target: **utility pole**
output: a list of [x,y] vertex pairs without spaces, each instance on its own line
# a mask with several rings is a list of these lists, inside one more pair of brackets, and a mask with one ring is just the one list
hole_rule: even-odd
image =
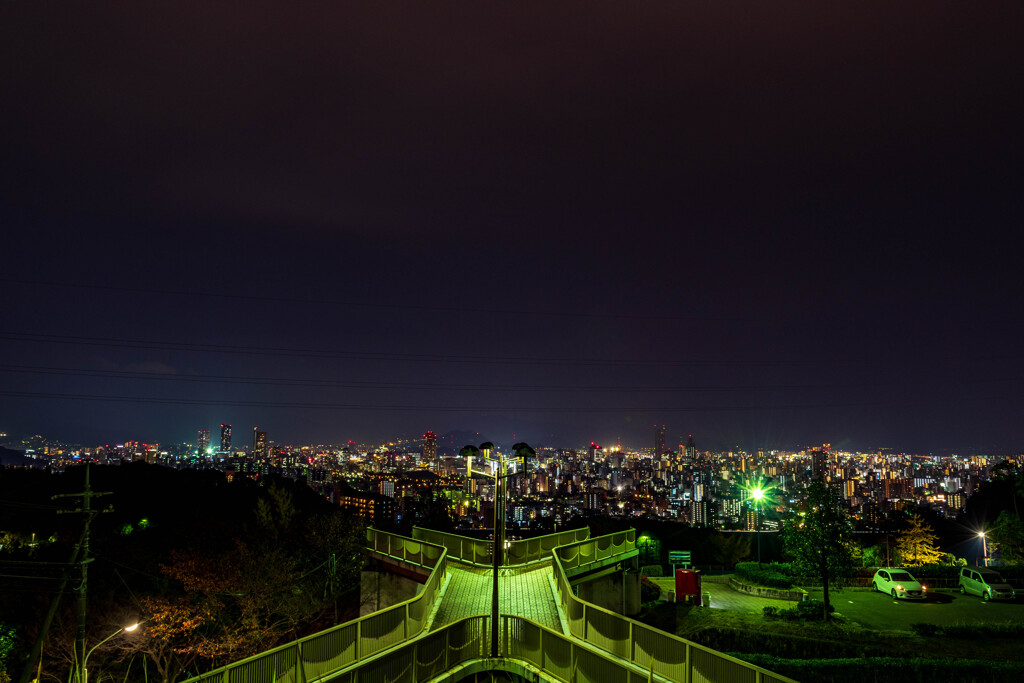
[[37,663],[41,671],[41,659],[43,644],[73,569],[84,541],[84,534],[75,545],[68,562],[63,571],[59,588],[52,600],[39,633],[19,678],[17,683],[28,683],[30,678],[34,663]]
[[[475,471],[494,480],[494,524],[492,558],[492,596],[490,653],[492,657],[499,657],[499,574],[504,555],[507,482],[508,477],[522,474],[527,458],[536,457],[534,450],[525,443],[518,443],[513,446],[513,457],[508,457],[499,453],[493,460],[490,455],[495,446],[490,442],[486,442],[478,448],[474,446],[465,446],[460,451],[460,457],[467,457],[467,474],[471,477],[473,473],[473,457],[481,457],[493,471],[489,473],[479,470]],[[523,466],[509,473],[508,464],[515,463]]]
[[82,499],[81,508],[59,512],[74,513],[80,513],[84,515],[84,527],[78,561],[81,573],[81,581],[79,586],[75,589],[78,593],[77,600],[77,630],[74,654],[75,666],[75,676],[74,680],[78,683],[83,683],[85,659],[88,653],[86,649],[86,617],[87,599],[88,565],[93,559],[89,557],[90,527],[93,516],[100,511],[92,509],[91,501],[93,497],[108,495],[112,492],[93,492],[90,485],[90,465],[86,462],[85,469],[85,480],[83,492],[75,494],[64,494],[53,496],[53,499],[69,497]]

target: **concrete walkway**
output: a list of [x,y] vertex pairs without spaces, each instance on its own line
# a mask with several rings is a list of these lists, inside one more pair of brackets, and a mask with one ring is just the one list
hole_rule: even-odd
[[[792,601],[774,599],[751,596],[734,590],[726,583],[715,583],[704,581],[702,585],[702,591],[710,593],[710,607],[738,611],[754,613],[761,613],[765,606],[772,606],[784,609],[795,607],[797,603]],[[674,579],[670,577],[652,577],[653,581],[664,591],[674,590]]]
[[[552,573],[550,561],[527,570],[515,569],[503,569],[499,575],[499,600],[501,613],[524,617],[556,631],[562,631],[550,581]],[[449,560],[448,567],[450,577],[442,595],[439,607],[433,622],[432,630],[466,617],[491,613],[492,569],[474,567]]]

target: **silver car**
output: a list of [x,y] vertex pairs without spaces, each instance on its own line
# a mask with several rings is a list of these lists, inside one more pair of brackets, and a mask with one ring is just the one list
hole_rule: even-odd
[[959,579],[959,590],[961,594],[979,595],[984,600],[1011,600],[1016,598],[1015,590],[996,572],[992,569],[980,567],[963,567]]
[[927,596],[927,587],[919,583],[905,568],[882,568],[877,570],[872,580],[874,590],[889,594],[895,599],[924,600]]

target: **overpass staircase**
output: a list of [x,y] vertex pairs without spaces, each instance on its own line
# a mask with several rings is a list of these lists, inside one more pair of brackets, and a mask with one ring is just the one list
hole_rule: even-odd
[[499,657],[491,657],[491,542],[417,528],[410,538],[368,528],[365,551],[390,569],[423,583],[414,598],[190,679],[184,683],[426,683],[457,682],[484,672],[505,671],[523,680],[568,683],[797,683],[762,668],[651,627],[576,597],[572,580],[636,557],[634,529],[591,539],[586,528],[510,543],[499,576]]

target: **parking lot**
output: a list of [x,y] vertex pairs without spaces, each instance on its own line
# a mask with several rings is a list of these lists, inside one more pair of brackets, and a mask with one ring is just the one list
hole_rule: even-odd
[[[911,623],[922,622],[946,625],[978,623],[1013,622],[1024,623],[1024,602],[1021,598],[1007,602],[985,602],[975,596],[961,596],[956,590],[941,590],[933,592],[925,601],[893,600],[890,596],[863,589],[845,589],[841,591],[830,591],[830,599],[834,608],[840,615],[865,627],[878,630],[909,630]],[[796,602],[756,597],[733,590],[728,584],[704,582],[701,589],[710,593],[710,608],[760,613],[766,605],[784,609],[794,607]],[[822,599],[822,590],[813,588],[808,591],[809,598]],[[666,591],[672,588],[671,579],[656,579]]]
[[[917,622],[924,622],[942,625],[966,624],[982,622],[1024,622],[1024,602],[1019,597],[1016,601],[985,602],[975,596],[963,596],[952,590],[935,591],[922,601],[893,600],[890,596],[872,591],[847,589],[840,592],[830,591],[830,600],[835,610],[845,617],[866,627],[879,630],[909,630],[910,624]],[[811,589],[808,597],[822,599],[822,593],[820,589]]]

